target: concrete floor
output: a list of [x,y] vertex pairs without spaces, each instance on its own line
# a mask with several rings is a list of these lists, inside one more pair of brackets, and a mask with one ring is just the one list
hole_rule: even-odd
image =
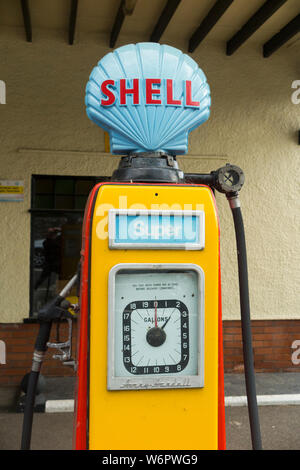
[[[259,410],[263,448],[273,450],[300,450],[300,406],[284,405],[282,406],[260,406]],[[31,449],[39,450],[72,450],[73,413],[35,413],[34,417]],[[242,450],[251,449],[251,441],[247,407],[226,407],[226,422],[227,450]],[[23,418],[23,413],[15,413],[15,396],[8,407],[7,397],[2,389],[2,401],[5,406],[0,410],[0,450],[18,450],[20,446]],[[295,373],[256,374],[257,395],[283,394],[299,394],[300,388],[300,373]],[[46,378],[43,392],[47,400],[66,399],[74,397],[74,378]],[[225,374],[225,396],[236,396],[245,395],[245,386],[243,374]]]
[[[300,406],[290,406],[265,406],[259,407],[263,448],[267,450],[300,450],[300,436],[299,432],[300,414]],[[72,450],[73,413],[37,413],[34,417],[31,449],[36,450]],[[227,449],[232,450],[244,450],[251,449],[251,441],[249,427],[247,407],[226,407],[226,419]],[[16,450],[20,448],[21,433],[22,427],[23,415],[16,413],[2,413],[0,416],[0,450]]]
[[[300,394],[300,373],[256,373],[256,383],[257,395]],[[42,377],[42,391],[45,400],[51,400],[74,399],[75,377]],[[17,411],[17,402],[20,396],[20,387],[0,387],[0,413],[8,411],[12,412]],[[225,374],[224,378],[225,392],[225,397],[246,395],[246,391],[244,374]]]

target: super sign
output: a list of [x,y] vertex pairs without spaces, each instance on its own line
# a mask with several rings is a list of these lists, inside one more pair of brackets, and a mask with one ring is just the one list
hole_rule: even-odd
[[203,72],[195,61],[187,55],[172,47],[155,43],[141,43],[136,45],[132,44],[121,47],[103,57],[93,70],[86,88],[86,102],[87,114],[90,119],[109,133],[111,152],[119,154],[128,154],[132,152],[146,152],[161,151],[173,154],[183,154],[188,152],[188,133],[203,123],[208,119],[210,112],[210,90]]

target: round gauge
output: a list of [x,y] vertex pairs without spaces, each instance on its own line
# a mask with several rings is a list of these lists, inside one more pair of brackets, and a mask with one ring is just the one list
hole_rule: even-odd
[[125,265],[119,265],[110,276],[110,291],[112,299],[109,314],[110,321],[109,340],[109,383],[117,378],[117,385],[109,388],[121,388],[119,378],[126,378],[126,385],[138,380],[140,385],[145,381],[150,386],[150,379],[168,377],[198,377],[203,374],[202,366],[203,362],[203,278],[201,268],[187,269],[166,269],[163,265],[159,265],[159,269],[137,269],[133,264],[131,269],[119,267]]
[[130,303],[126,306],[123,312],[123,362],[127,371],[133,374],[165,374],[176,373],[184,370],[189,361],[189,315],[187,306],[179,300],[175,299],[158,300],[143,300]]

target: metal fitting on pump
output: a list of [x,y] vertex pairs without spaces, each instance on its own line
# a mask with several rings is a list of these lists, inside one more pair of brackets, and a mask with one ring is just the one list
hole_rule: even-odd
[[35,350],[33,354],[33,358],[31,370],[35,372],[39,372],[40,370],[44,359],[45,353],[46,352],[42,351]]
[[244,173],[243,173],[242,169],[235,165],[233,165],[228,163],[223,167],[213,172],[215,178],[214,185],[215,189],[222,193],[225,193],[228,199],[231,198],[233,199],[237,197],[237,194],[241,189],[244,183],[245,179]]
[[231,209],[235,209],[240,207],[241,206],[239,197],[238,193],[235,193],[231,195],[227,195],[227,198]]
[[149,183],[153,182],[162,183],[180,183],[184,182],[184,173],[179,169],[175,154],[171,155],[164,152],[140,152],[138,153],[132,153],[127,156],[122,157],[117,168],[113,173],[111,180],[116,182],[138,182]]
[[243,171],[237,166],[228,163],[224,166],[208,174],[185,173],[185,183],[198,184],[202,184],[210,186],[212,189],[225,194],[228,200],[232,200],[233,207],[239,207],[238,193],[242,187],[244,183],[245,179]]

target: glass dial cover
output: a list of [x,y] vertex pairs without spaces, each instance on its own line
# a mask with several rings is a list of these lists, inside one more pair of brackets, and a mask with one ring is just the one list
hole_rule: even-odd
[[128,269],[119,264],[119,269],[115,269],[110,275],[110,289],[112,300],[109,311],[109,347],[108,388],[154,388],[188,386],[203,386],[203,375],[203,273],[201,269],[188,264],[188,268],[177,265],[170,269],[160,265],[160,269],[147,269],[143,268],[137,269],[137,264]]

